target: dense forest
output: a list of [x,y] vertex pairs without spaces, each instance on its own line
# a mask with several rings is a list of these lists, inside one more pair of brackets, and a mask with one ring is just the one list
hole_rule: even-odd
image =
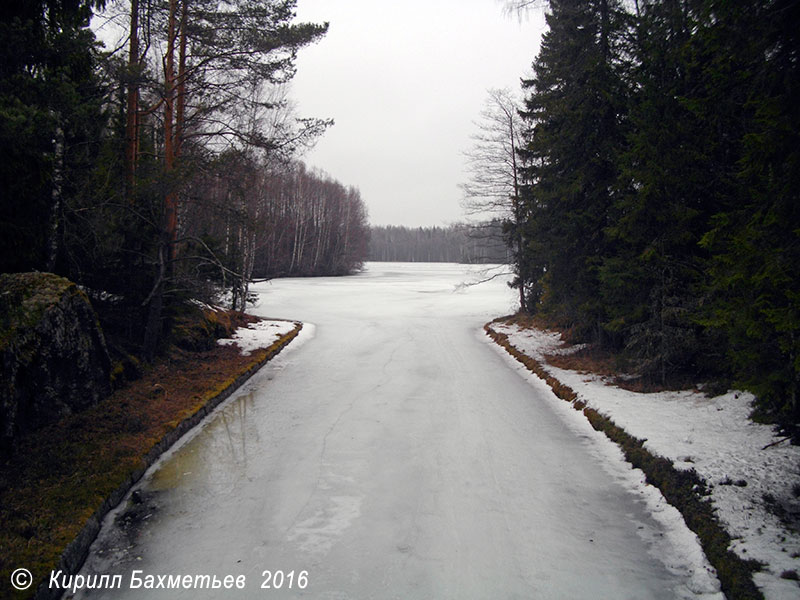
[[369,249],[367,255],[369,261],[412,262],[440,262],[494,264],[505,264],[510,261],[509,253],[503,241],[502,222],[488,222],[481,225],[470,226],[464,225],[452,225],[445,227],[436,227],[374,226],[370,228]]
[[[295,116],[284,90],[294,73],[297,52],[325,35],[328,24],[294,23],[295,0],[119,0],[30,0],[3,3],[0,9],[0,186],[2,197],[0,225],[0,272],[51,271],[77,282],[91,297],[109,334],[121,334],[129,349],[150,358],[156,352],[174,313],[188,297],[210,300],[224,287],[229,291],[234,309],[243,309],[250,278],[283,275],[343,274],[359,268],[365,256],[368,232],[366,210],[358,191],[305,168],[298,158],[332,122]],[[97,23],[124,27],[119,48],[100,49],[93,30]]]
[[[755,392],[764,413],[791,425],[800,416],[800,198],[800,4],[795,0],[634,0],[552,0],[547,3],[547,28],[518,106],[509,111],[509,96],[495,93],[495,125],[471,159],[476,175],[470,194],[502,193],[507,210],[501,228],[515,272],[522,307],[581,339],[619,352],[630,369],[660,382],[690,376],[735,383]],[[243,308],[251,278],[349,273],[368,257],[378,260],[494,261],[497,254],[456,228],[374,228],[370,247],[365,207],[357,190],[305,168],[299,159],[332,122],[295,116],[284,90],[294,74],[296,53],[325,35],[328,24],[294,23],[295,0],[30,0],[0,5],[0,272],[51,271],[74,280],[90,295],[110,330],[124,321],[130,346],[152,357],[169,326],[171,313],[188,297],[208,299],[222,287],[229,289],[235,308]],[[93,16],[125,28],[121,46],[102,50],[89,26]],[[540,6],[539,2],[509,0],[509,7]]]
[[550,0],[546,16],[547,28],[531,75],[523,80],[522,125],[520,150],[522,184],[514,200],[522,207],[522,219],[506,223],[525,242],[514,263],[529,311],[566,330],[575,340],[590,341],[622,353],[631,369],[661,382],[687,375],[741,385],[757,394],[761,411],[789,426],[798,421],[800,381],[800,28],[800,4],[794,0],[721,1],[717,0]]

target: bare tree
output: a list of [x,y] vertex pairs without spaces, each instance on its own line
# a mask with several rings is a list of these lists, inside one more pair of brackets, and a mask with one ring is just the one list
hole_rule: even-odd
[[[469,181],[461,186],[464,194],[462,205],[468,216],[480,216],[484,222],[494,219],[502,219],[506,241],[517,257],[522,254],[524,242],[523,229],[525,221],[525,208],[520,195],[521,187],[518,150],[521,146],[521,119],[519,113],[519,101],[509,89],[491,89],[477,125],[478,132],[472,136],[474,146],[465,154],[470,177]],[[522,272],[518,270],[513,286],[519,288],[520,311],[525,312],[527,308],[525,300],[525,283]]]
[[535,8],[543,8],[548,4],[548,0],[498,0],[503,6],[503,12],[508,15],[515,14],[520,20],[527,15],[529,11]]

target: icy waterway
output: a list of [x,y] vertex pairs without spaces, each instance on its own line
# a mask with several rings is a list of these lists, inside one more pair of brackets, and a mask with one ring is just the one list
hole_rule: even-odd
[[[370,263],[365,273],[349,278],[281,279],[256,287],[262,299],[253,312],[264,316],[302,320],[307,324],[301,337],[210,418],[203,428],[149,472],[132,502],[108,519],[82,574],[122,574],[122,589],[78,593],[78,597],[139,598],[505,599],[627,599],[717,597],[677,555],[675,536],[630,483],[630,468],[609,458],[600,441],[571,424],[542,389],[519,377],[479,332],[483,322],[513,310],[515,294],[501,278],[473,287],[456,289],[459,283],[480,277],[457,265]],[[147,575],[245,575],[245,590],[128,589],[132,571]],[[266,571],[281,572],[281,589],[261,589]]]

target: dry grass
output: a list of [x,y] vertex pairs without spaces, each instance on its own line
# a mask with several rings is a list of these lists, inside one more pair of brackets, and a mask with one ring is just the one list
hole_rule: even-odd
[[15,454],[0,466],[0,582],[0,597],[19,598],[32,596],[35,586],[25,594],[15,594],[8,584],[10,573],[17,567],[29,568],[36,582],[46,577],[56,565],[65,549],[110,495],[143,468],[146,455],[171,431],[232,385],[243,374],[256,369],[296,336],[299,327],[268,348],[242,356],[234,346],[218,346],[200,353],[176,349],[149,369],[140,379],[117,391],[96,406],[23,438]]
[[[693,389],[697,387],[697,381],[687,374],[675,373],[669,374],[664,381],[640,375],[630,375],[637,370],[624,355],[595,344],[581,344],[581,348],[573,352],[569,351],[544,355],[547,364],[560,368],[583,373],[589,373],[605,377],[616,386],[629,391],[647,393]],[[571,332],[560,328],[539,316],[533,317],[526,315],[517,314],[509,317],[503,317],[494,321],[518,326],[524,329],[536,329],[559,332],[564,343],[565,350],[569,350],[572,338]]]
[[589,373],[602,376],[617,387],[630,391],[640,393],[651,393],[665,391],[675,391],[693,389],[697,388],[696,381],[687,375],[672,374],[663,381],[643,376],[623,374],[631,368],[621,356],[593,345],[588,345],[575,352],[560,354],[548,354],[544,357],[547,363],[553,366],[582,373]]
[[575,352],[569,353],[544,355],[547,363],[557,367],[584,373],[590,373],[610,377],[615,377],[619,371],[618,360],[613,354],[601,350],[594,346],[586,346]]

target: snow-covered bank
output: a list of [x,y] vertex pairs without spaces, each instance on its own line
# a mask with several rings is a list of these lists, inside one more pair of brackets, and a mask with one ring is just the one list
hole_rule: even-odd
[[800,501],[795,495],[800,484],[800,449],[785,442],[768,447],[779,440],[769,426],[754,423],[748,419],[752,395],[740,392],[732,392],[711,399],[697,391],[637,393],[618,388],[599,376],[557,368],[546,363],[546,355],[565,351],[559,334],[496,323],[491,328],[506,335],[515,348],[540,362],[549,373],[576,392],[579,400],[611,419],[631,435],[646,440],[645,447],[652,453],[670,459],[678,469],[693,469],[710,485],[711,499],[720,519],[734,539],[733,550],[744,559],[752,559],[765,563],[765,568],[753,577],[767,599],[797,598],[800,592],[797,581],[785,578],[800,573],[800,533],[786,528],[767,506],[776,503],[791,511],[800,510]]
[[217,340],[219,345],[234,345],[238,346],[242,355],[248,355],[255,350],[261,348],[267,348],[283,336],[293,330],[296,326],[295,322],[283,320],[262,320],[244,327],[238,328],[232,338],[225,338]]

